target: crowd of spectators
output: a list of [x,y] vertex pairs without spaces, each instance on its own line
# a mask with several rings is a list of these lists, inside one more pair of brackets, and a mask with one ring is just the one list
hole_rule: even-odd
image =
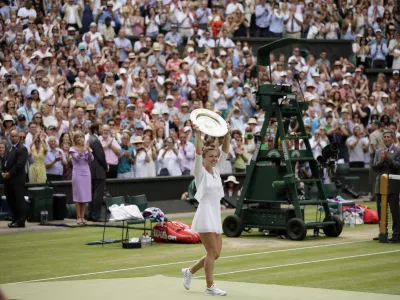
[[[398,118],[400,51],[398,9],[393,0],[361,0],[333,1],[272,0],[188,1],[65,0],[33,1],[0,0],[0,51],[1,127],[0,158],[4,156],[5,147],[9,144],[9,134],[15,127],[29,152],[30,158],[27,167],[30,182],[71,179],[72,164],[69,150],[73,143],[72,132],[80,130],[86,135],[89,123],[97,121],[102,125],[100,138],[109,164],[108,178],[125,178],[192,174],[194,159],[193,134],[189,114],[196,108],[207,108],[220,114],[234,130],[230,155],[222,173],[244,172],[255,147],[254,136],[262,126],[265,112],[256,105],[254,93],[258,87],[258,79],[263,83],[291,84],[300,101],[310,101],[310,107],[304,117],[307,128],[313,135],[311,143],[316,156],[329,141],[340,142],[342,160],[363,168],[369,161],[369,134],[378,127],[390,127],[398,133]],[[300,48],[294,47],[292,56],[271,53],[270,66],[257,68],[255,53],[248,41],[233,38],[250,36],[273,37],[292,37],[310,39],[347,39],[353,41],[354,59],[344,57],[337,61],[329,61],[327,52],[305,54]],[[377,81],[370,84],[364,70],[371,67],[394,70],[379,74]],[[264,145],[271,147],[276,124],[272,124]],[[220,145],[220,140],[205,136],[206,144]],[[299,82],[292,78],[296,73],[300,76]]]

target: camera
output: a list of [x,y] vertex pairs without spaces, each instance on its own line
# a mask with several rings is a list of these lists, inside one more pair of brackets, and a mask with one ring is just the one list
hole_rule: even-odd
[[324,147],[322,151],[322,155],[318,156],[317,160],[319,164],[322,168],[327,168],[335,166],[337,159],[338,161],[339,147],[337,143],[333,143]]
[[11,80],[12,76],[11,75],[7,73],[7,74],[4,75],[4,78],[7,85],[10,85],[11,84]]
[[249,140],[253,139],[253,137],[254,137],[252,133],[247,133],[245,136],[246,139]]

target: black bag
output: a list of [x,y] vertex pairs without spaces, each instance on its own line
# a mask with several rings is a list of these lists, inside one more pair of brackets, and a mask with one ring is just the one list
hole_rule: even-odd
[[189,169],[185,169],[182,173],[182,175],[190,175],[190,170]]
[[167,168],[162,168],[160,171],[159,175],[157,176],[170,176],[170,174]]

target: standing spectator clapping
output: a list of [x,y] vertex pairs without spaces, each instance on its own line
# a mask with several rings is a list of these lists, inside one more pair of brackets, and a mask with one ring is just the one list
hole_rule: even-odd
[[158,160],[160,164],[160,168],[158,176],[181,176],[182,174],[180,163],[182,159],[182,157],[179,152],[175,145],[174,141],[170,136],[165,140],[163,149],[160,150],[158,156]]
[[107,178],[117,178],[117,174],[118,158],[120,154],[121,148],[116,139],[111,135],[110,128],[108,125],[103,125],[102,131],[102,135],[99,138],[100,141],[103,147],[106,158],[107,163],[109,167],[107,174],[106,173]]
[[82,225],[86,224],[85,218],[86,204],[87,203],[92,201],[91,192],[91,174],[89,164],[93,159],[91,150],[87,144],[85,144],[85,138],[83,132],[76,132],[73,137],[74,141],[74,146],[70,148],[70,153],[72,157],[73,165],[72,179],[73,195],[73,200],[76,206],[77,224]]

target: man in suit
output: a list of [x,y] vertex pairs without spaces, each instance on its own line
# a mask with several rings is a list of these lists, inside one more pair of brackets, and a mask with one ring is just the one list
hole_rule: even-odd
[[[381,202],[380,183],[380,179],[381,175],[386,174],[398,174],[400,170],[400,149],[395,146],[395,133],[390,130],[384,130],[383,135],[384,147],[377,150],[374,158],[373,169],[376,173],[376,186],[375,186],[377,206],[379,218],[381,214]],[[393,235],[392,242],[400,242],[400,222],[399,199],[399,193],[395,193],[389,189],[388,194],[389,192],[388,199],[393,221]],[[379,240],[379,237],[375,237],[374,240]]]
[[105,188],[106,180],[106,174],[108,167],[106,160],[104,151],[101,143],[98,138],[99,130],[99,123],[91,123],[89,127],[90,132],[90,136],[88,142],[91,149],[93,153],[93,160],[90,166],[91,170],[92,184],[92,201],[89,206],[89,213],[88,220],[95,222],[101,222],[101,210]]
[[7,227],[14,228],[25,227],[26,215],[26,205],[24,195],[26,175],[25,168],[28,158],[28,152],[25,146],[20,141],[18,131],[12,130],[10,134],[11,145],[7,147],[5,156],[3,162],[3,171],[2,175],[4,180],[5,197],[13,215],[13,220]]

